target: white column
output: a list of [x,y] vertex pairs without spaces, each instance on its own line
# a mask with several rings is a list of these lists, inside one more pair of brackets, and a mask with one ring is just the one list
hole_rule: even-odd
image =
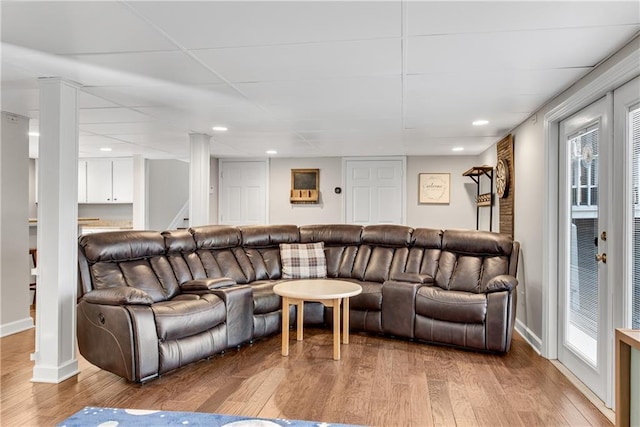
[[209,196],[210,178],[209,174],[210,168],[210,136],[205,134],[189,134],[190,140],[190,171],[189,210],[189,225],[193,226],[209,224]]
[[76,356],[76,304],[77,290],[78,180],[78,85],[56,78],[40,79],[40,122],[38,188],[38,273],[35,352],[31,358],[35,361],[32,382],[58,383],[78,373],[78,362]]
[[146,230],[148,221],[147,216],[147,196],[146,161],[142,155],[137,154],[133,156],[133,196],[132,223],[133,229],[140,230]]
[[30,267],[29,263],[28,186],[29,179],[28,136],[28,118],[5,112],[1,113],[0,175],[0,336],[10,335],[33,327],[33,322],[29,309],[30,301],[29,297]]

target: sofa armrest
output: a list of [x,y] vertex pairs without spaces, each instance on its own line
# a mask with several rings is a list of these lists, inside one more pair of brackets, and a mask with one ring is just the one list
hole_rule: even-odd
[[397,336],[413,339],[415,336],[415,312],[416,296],[418,289],[424,286],[420,283],[395,280],[389,280],[384,282],[382,289],[382,303],[381,312],[382,324],[384,333]]
[[227,313],[226,319],[227,333],[227,345],[229,348],[234,347],[251,340],[253,332],[253,292],[251,287],[247,285],[235,285],[237,286],[223,287],[209,291],[220,298],[224,301]]
[[483,293],[490,293],[502,291],[507,291],[511,292],[517,287],[518,281],[515,277],[508,275],[499,275],[489,280],[482,290]]
[[158,339],[154,317],[151,307],[146,305],[112,305],[89,303],[86,297],[98,290],[86,293],[77,306],[77,341],[80,352],[86,360],[99,367],[136,382],[142,382],[158,376],[159,358]]
[[191,292],[196,292],[207,291],[217,289],[223,287],[237,285],[236,281],[230,278],[224,277],[219,278],[214,278],[196,279],[187,281],[180,285],[182,292],[188,293]]
[[399,273],[392,273],[390,279],[394,281],[407,282],[423,284],[427,284],[434,283],[434,279],[432,276],[423,274],[404,272]]
[[85,294],[82,299],[88,303],[107,305],[151,305],[155,301],[144,291],[134,287],[124,286],[118,286],[116,287],[93,290]]

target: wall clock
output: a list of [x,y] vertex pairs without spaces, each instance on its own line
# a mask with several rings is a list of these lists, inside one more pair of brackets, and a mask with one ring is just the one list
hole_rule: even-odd
[[509,178],[509,170],[508,165],[505,159],[500,159],[496,167],[496,192],[500,198],[504,198],[508,194]]

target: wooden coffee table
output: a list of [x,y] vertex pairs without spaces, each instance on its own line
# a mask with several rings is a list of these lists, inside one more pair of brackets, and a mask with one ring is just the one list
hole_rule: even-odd
[[305,301],[322,303],[325,307],[333,307],[333,360],[340,360],[340,305],[342,305],[343,339],[344,344],[349,344],[349,297],[357,295],[362,292],[361,286],[347,281],[324,279],[300,279],[275,285],[273,291],[278,295],[282,296],[282,356],[289,356],[289,306],[294,304],[297,308],[297,341],[303,340],[303,307]]

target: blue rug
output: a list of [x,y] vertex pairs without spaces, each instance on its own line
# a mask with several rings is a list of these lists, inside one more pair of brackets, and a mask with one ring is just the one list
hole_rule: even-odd
[[345,424],[335,424],[296,420],[274,419],[265,419],[195,412],[181,412],[127,409],[92,407],[85,407],[57,425],[59,427],[83,427],[88,426],[107,427],[140,426],[150,427],[161,426],[190,426],[225,427],[325,427],[340,426],[345,427],[350,426]]

